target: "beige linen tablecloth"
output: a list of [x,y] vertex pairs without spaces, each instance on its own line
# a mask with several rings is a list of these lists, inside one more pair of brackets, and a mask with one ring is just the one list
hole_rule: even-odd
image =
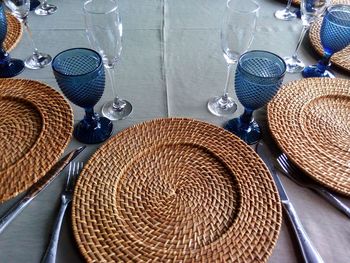
[[[226,0],[119,0],[124,29],[124,37],[122,58],[117,71],[118,94],[132,102],[135,110],[128,119],[115,122],[114,134],[131,125],[154,118],[179,116],[201,119],[220,126],[225,120],[211,115],[206,108],[207,98],[222,93],[226,75],[226,67],[220,47],[220,26]],[[51,229],[59,204],[59,196],[64,180],[64,176],[60,176],[43,192],[17,217],[0,237],[0,262],[14,263],[23,262],[39,262],[46,247]],[[298,186],[282,176],[282,180],[306,230],[325,262],[344,263],[350,262],[350,220],[314,193]],[[29,22],[39,49],[54,56],[64,49],[75,47],[90,47],[85,34],[82,8],[83,0],[49,0],[58,6],[57,14],[41,18],[30,13]],[[291,55],[294,50],[301,27],[300,20],[289,22],[279,21],[274,18],[273,13],[276,9],[284,7],[283,3],[272,0],[259,0],[261,7],[256,36],[251,48],[269,50],[282,56]],[[298,253],[286,225],[283,223],[280,236],[269,262],[274,263],[287,263],[298,262]],[[69,215],[67,216],[62,230],[58,253],[58,262],[79,262],[83,261],[75,244],[70,225]],[[50,67],[36,71],[26,70],[18,77],[40,80],[58,89]],[[12,56],[24,59],[33,50],[25,34],[18,47],[12,52]],[[306,38],[299,53],[306,63],[315,63],[317,58]],[[266,114],[264,108],[256,113],[257,120],[265,126],[265,140],[271,140],[266,129]],[[104,94],[96,109],[113,96],[108,82]],[[99,145],[90,146],[79,159],[86,161]],[[16,199],[0,204],[0,215],[4,213]],[[285,83],[302,78],[300,74],[286,74]],[[75,120],[83,118],[83,110],[73,105]],[[70,150],[81,144],[73,139],[66,151]],[[242,113],[243,109],[240,105],[234,117]],[[338,72],[337,77],[347,77]],[[350,206],[350,199],[343,200]],[[229,92],[234,96],[233,88]]]

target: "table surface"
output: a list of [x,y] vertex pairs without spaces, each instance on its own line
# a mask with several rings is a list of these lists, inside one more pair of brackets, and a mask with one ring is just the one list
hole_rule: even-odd
[[[165,117],[188,117],[203,120],[220,126],[226,119],[213,116],[205,109],[208,98],[222,93],[226,76],[226,67],[220,48],[220,26],[226,0],[132,0],[118,0],[123,21],[124,34],[122,58],[117,67],[117,91],[120,96],[129,100],[135,106],[132,114],[126,119],[114,123],[114,134],[134,124],[151,119]],[[8,227],[0,236],[0,262],[39,262],[46,248],[53,222],[59,207],[59,197],[65,177],[60,175],[46,190],[41,193],[30,204]],[[307,189],[299,187],[285,177],[281,177],[289,196],[295,207],[306,230],[325,262],[350,262],[350,220],[316,194]],[[84,21],[82,9],[83,0],[66,1],[48,0],[58,6],[58,12],[51,16],[41,17],[30,14],[29,21],[38,49],[54,56],[60,51],[74,47],[89,47],[84,28]],[[254,41],[250,49],[268,50],[283,56],[292,55],[302,26],[300,20],[290,22],[280,21],[274,18],[273,11],[284,7],[283,3],[273,0],[260,0],[261,9]],[[283,223],[278,241],[268,262],[297,262],[301,259],[287,225]],[[83,262],[75,243],[71,230],[69,216],[66,216],[61,233],[57,262]],[[43,81],[58,90],[50,66],[41,70],[26,70],[18,77]],[[23,38],[11,54],[14,57],[23,59],[31,53],[32,48],[25,32]],[[315,63],[318,58],[306,38],[300,50],[300,57],[308,64]],[[272,144],[272,140],[266,129],[266,110],[262,109],[256,112],[255,117],[263,127],[264,139]],[[86,162],[100,145],[90,145],[78,159]],[[104,95],[96,107],[99,110],[104,102],[112,98],[112,89],[107,81]],[[19,197],[0,205],[0,215],[4,213]],[[83,117],[83,110],[73,105],[75,122]],[[301,74],[286,74],[285,83],[301,78]],[[72,150],[81,144],[73,138],[66,151]],[[243,109],[240,104],[233,118],[242,113]],[[348,78],[343,74],[337,71],[337,77]],[[342,198],[349,206],[350,199]],[[235,96],[232,87],[230,93]]]

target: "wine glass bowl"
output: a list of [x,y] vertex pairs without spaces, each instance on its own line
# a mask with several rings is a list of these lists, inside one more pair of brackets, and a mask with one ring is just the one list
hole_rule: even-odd
[[223,95],[213,97],[208,100],[207,107],[212,114],[218,116],[228,116],[233,114],[236,110],[237,106],[234,99],[228,96],[228,89],[232,82],[233,68],[241,54],[245,52],[250,46],[253,40],[255,31],[259,8],[260,8],[256,2],[249,0],[244,1],[236,0],[229,0],[226,7],[220,34],[221,38],[221,46],[227,66],[227,73],[226,82]]
[[4,50],[3,45],[4,42],[7,34],[7,21],[4,9],[1,3],[0,4],[0,78],[6,78],[13,77],[21,73],[24,69],[24,64],[22,60],[16,59],[12,59],[8,53]]
[[235,86],[236,94],[239,100],[244,107],[244,113],[238,118],[232,119],[225,124],[224,128],[235,134],[249,144],[255,144],[261,137],[261,132],[258,124],[253,118],[253,111],[262,107],[270,101],[281,87],[286,70],[286,65],[283,59],[278,56],[277,55],[267,51],[254,50],[243,54],[239,59],[235,79]]
[[304,77],[334,77],[334,75],[329,69],[331,56],[335,53],[347,47],[350,43],[350,5],[335,5],[328,8],[327,12],[322,22],[320,33],[320,37],[322,46],[324,50],[324,54],[323,59],[320,60],[317,65],[306,67],[302,73]]
[[74,130],[74,136],[80,141],[89,144],[104,142],[111,134],[113,126],[110,120],[106,118],[98,116],[93,110],[94,105],[99,101],[103,94],[105,83],[105,74],[101,56],[97,52],[90,49],[82,48],[73,48],[60,53],[53,59],[52,67],[56,81],[65,96],[76,105],[85,109],[86,114],[83,120],[78,123]]

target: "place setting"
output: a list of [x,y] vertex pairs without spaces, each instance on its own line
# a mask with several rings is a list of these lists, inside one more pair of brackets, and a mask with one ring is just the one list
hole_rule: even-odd
[[[211,114],[224,119],[222,127],[184,116],[170,115],[146,121],[139,121],[116,134],[114,128],[127,118],[132,118],[137,106],[119,96],[119,82],[116,76],[123,49],[123,25],[118,4],[113,0],[89,0],[81,5],[87,43],[92,47],[74,47],[60,51],[54,56],[39,52],[33,41],[34,54],[25,60],[11,58],[8,52],[13,50],[21,38],[23,27],[32,35],[27,21],[31,0],[23,1],[21,6],[11,5],[12,0],[3,0],[16,16],[6,13],[0,3],[0,41],[2,45],[0,91],[0,139],[0,147],[7,150],[0,153],[0,203],[4,203],[23,193],[22,197],[0,217],[0,237],[11,226],[11,222],[50,184],[59,176],[63,177],[57,210],[46,227],[52,233],[47,238],[47,246],[41,249],[41,263],[55,262],[59,258],[61,227],[68,222],[68,229],[83,260],[87,262],[269,262],[279,239],[284,220],[289,223],[291,232],[303,262],[325,263],[322,252],[305,222],[298,217],[303,213],[290,197],[290,190],[280,178],[283,174],[298,185],[313,190],[335,207],[334,213],[342,212],[343,217],[350,220],[350,209],[343,200],[350,197],[350,80],[337,78],[330,69],[330,63],[346,71],[350,32],[350,5],[315,0],[307,6],[301,0],[301,17],[303,25],[294,54],[284,58],[274,52],[263,50],[249,50],[255,35],[261,9],[255,1],[228,0],[222,17],[219,41],[227,68],[226,82],[222,95],[208,99],[206,107]],[[41,81],[18,78],[24,67],[38,69],[49,66],[59,89],[55,89]],[[299,57],[299,49],[309,28],[311,43],[323,57],[317,64],[307,66]],[[44,0],[33,10],[38,15],[52,15],[58,8]],[[267,127],[255,119],[256,111],[266,107]],[[112,101],[101,100],[107,85],[107,77],[113,93]],[[72,104],[84,109],[84,116],[78,119],[73,116]],[[286,83],[286,74],[298,72],[303,78]],[[243,109],[241,116],[233,115],[241,105]],[[84,148],[92,149],[91,156],[84,155]],[[233,90],[238,102],[228,95]],[[100,100],[105,104],[100,108],[95,107]]]

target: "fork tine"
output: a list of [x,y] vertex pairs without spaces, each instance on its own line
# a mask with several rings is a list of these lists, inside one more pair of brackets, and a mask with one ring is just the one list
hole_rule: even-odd
[[71,179],[72,173],[74,169],[75,163],[73,162],[74,163],[70,163],[69,166],[68,174],[67,179],[65,185],[65,190],[68,190],[69,183]]

